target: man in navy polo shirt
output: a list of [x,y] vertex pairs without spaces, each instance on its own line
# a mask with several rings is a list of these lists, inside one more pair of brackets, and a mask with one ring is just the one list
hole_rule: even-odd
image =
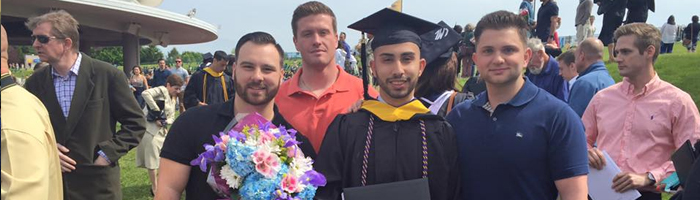
[[559,64],[554,57],[546,53],[545,48],[541,41],[536,38],[532,38],[527,41],[527,45],[532,52],[532,56],[528,64],[525,74],[532,83],[548,92],[564,102],[568,102],[569,93],[568,82],[563,77],[559,75],[560,69]]
[[588,192],[587,185],[588,163],[586,140],[581,120],[568,105],[531,83],[522,73],[533,52],[526,45],[526,22],[517,15],[506,11],[497,11],[483,17],[478,24],[475,33],[477,50],[473,58],[488,89],[471,101],[467,101],[457,106],[447,117],[455,132],[457,138],[461,180],[461,199],[514,199],[555,200],[558,194],[565,200],[576,199],[585,200]]

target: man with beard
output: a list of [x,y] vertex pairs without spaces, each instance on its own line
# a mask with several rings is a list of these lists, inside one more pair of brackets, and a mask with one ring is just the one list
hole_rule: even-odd
[[559,77],[560,68],[559,64],[553,56],[547,54],[544,46],[541,41],[535,38],[530,38],[527,43],[532,52],[532,57],[528,63],[525,74],[532,83],[548,92],[564,102],[568,102],[569,90],[567,81],[560,76]]
[[[360,111],[354,113],[338,115],[329,126],[314,167],[327,178],[327,185],[318,189],[316,199],[340,199],[348,187],[357,187],[388,183],[404,184],[408,182],[419,181],[419,185],[411,185],[428,191],[431,199],[456,199],[458,194],[458,177],[455,135],[443,118],[432,114],[414,95],[414,89],[420,76],[426,65],[426,61],[420,56],[421,40],[419,35],[438,28],[436,24],[386,8],[349,26],[350,28],[373,34],[375,38],[371,45],[374,52],[374,60],[369,63],[380,85],[380,95],[378,100],[368,100],[363,103]],[[362,198],[377,199],[382,197],[372,196]],[[395,196],[400,193],[390,193]],[[368,188],[355,188],[361,190]]]
[[[182,114],[173,124],[169,133],[165,140],[161,153],[160,172],[168,176],[159,176],[155,199],[161,200],[166,199],[171,200],[179,199],[184,189],[186,192],[186,199],[192,200],[220,198],[207,183],[207,173],[203,172],[198,168],[190,166],[190,161],[198,157],[198,154],[204,151],[203,144],[210,144],[214,143],[212,136],[224,130],[227,125],[235,118],[240,119],[251,113],[258,113],[270,121],[276,126],[284,126],[288,128],[293,128],[279,113],[274,103],[274,98],[278,90],[283,77],[283,50],[270,34],[262,32],[254,32],[243,36],[236,45],[235,52],[238,57],[233,67],[234,73],[234,84],[236,88],[234,99],[223,103],[195,107]],[[315,155],[309,141],[302,134],[297,134],[297,140],[301,142],[300,146],[304,154],[313,158]]]
[[522,72],[533,52],[526,47],[526,22],[517,15],[507,11],[499,11],[485,15],[477,24],[475,34],[477,49],[473,57],[487,89],[473,100],[460,104],[446,117],[455,130],[459,151],[461,199],[512,199],[555,200],[558,194],[564,200],[585,200],[588,192],[587,185],[588,162],[586,144],[583,127],[580,119],[568,105],[533,84]]

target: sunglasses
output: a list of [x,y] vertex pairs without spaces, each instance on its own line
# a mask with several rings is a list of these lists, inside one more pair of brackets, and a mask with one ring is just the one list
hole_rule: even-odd
[[183,61],[174,61],[177,63],[181,63]]
[[37,41],[38,39],[39,43],[44,44],[48,43],[50,40],[51,39],[56,39],[58,38],[54,36],[38,35],[33,35],[31,36],[31,40],[32,44],[36,39]]

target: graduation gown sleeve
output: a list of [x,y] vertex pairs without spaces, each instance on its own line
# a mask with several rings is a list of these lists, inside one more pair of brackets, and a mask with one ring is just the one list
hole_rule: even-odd
[[341,139],[341,133],[348,132],[343,125],[346,118],[346,115],[338,115],[329,126],[320,149],[318,153],[318,157],[315,163],[314,168],[326,177],[327,182],[326,186],[318,188],[315,198],[323,200],[330,199],[340,199],[340,195],[343,187],[343,175],[344,151]]

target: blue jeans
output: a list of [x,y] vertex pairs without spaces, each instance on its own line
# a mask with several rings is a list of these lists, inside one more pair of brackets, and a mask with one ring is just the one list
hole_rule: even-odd
[[660,54],[668,53],[672,53],[673,49],[674,43],[662,43],[660,49]]

